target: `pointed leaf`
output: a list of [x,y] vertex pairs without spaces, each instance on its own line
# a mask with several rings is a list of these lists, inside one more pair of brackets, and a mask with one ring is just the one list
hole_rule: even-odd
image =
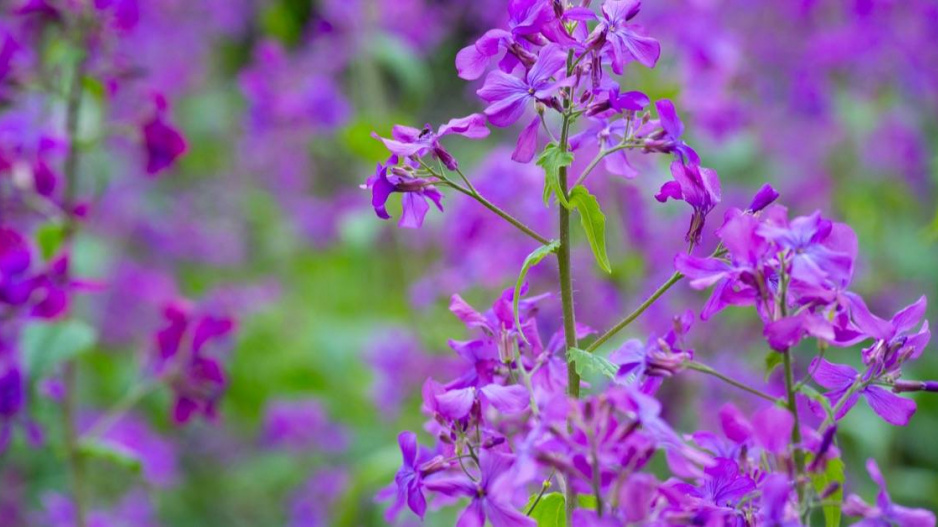
[[585,232],[598,264],[608,273],[612,272],[606,249],[605,236],[605,217],[601,210],[597,199],[583,186],[576,186],[570,191],[569,198],[570,205],[577,210],[580,216],[582,226]]
[[839,527],[841,520],[841,504],[843,500],[843,487],[845,479],[844,468],[844,463],[840,458],[827,460],[826,469],[823,473],[812,474],[810,477],[814,488],[817,493],[823,493],[832,483],[837,483],[840,487],[824,500],[829,504],[823,506],[823,512],[825,519],[825,523],[827,527]]
[[556,195],[559,202],[565,207],[570,208],[569,204],[566,197],[565,189],[560,189],[559,174],[560,169],[571,165],[574,159],[573,155],[569,152],[565,152],[561,151],[556,143],[550,143],[538,157],[537,165],[542,167],[545,171],[545,176],[544,201],[545,205],[549,204],[551,195]]
[[513,313],[515,325],[523,339],[527,342],[527,340],[520,328],[520,322],[519,305],[521,290],[527,274],[530,269],[536,265],[548,255],[557,251],[560,245],[559,241],[554,240],[547,245],[541,246],[527,256],[523,263],[522,268],[516,283],[513,298]]
[[562,493],[549,493],[542,496],[532,511],[531,508],[537,499],[537,494],[533,495],[528,501],[524,509],[525,512],[531,510],[530,517],[536,521],[538,527],[566,527],[565,499]]
[[607,359],[598,355],[576,348],[570,348],[567,352],[567,363],[572,363],[577,373],[582,376],[585,372],[592,371],[608,377],[613,380],[620,368]]

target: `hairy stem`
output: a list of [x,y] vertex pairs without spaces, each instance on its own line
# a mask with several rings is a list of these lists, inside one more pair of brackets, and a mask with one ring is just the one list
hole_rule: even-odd
[[645,147],[640,143],[629,143],[631,142],[621,144],[607,150],[600,151],[597,155],[584,170],[575,182],[574,186],[581,185],[602,160],[609,155],[627,149]]
[[774,403],[781,402],[778,398],[731,378],[708,366],[698,362],[692,361],[688,361],[684,365],[689,369],[709,375],[719,379],[728,384],[761,398]]

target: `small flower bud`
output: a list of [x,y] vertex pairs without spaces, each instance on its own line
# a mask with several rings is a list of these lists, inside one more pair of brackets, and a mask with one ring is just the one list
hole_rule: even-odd
[[938,392],[938,381],[919,381],[897,380],[893,386],[893,391],[897,393],[922,391],[931,392]]
[[750,212],[755,213],[759,212],[775,201],[779,197],[779,193],[769,184],[765,184],[756,194],[753,199],[747,210]]
[[830,449],[837,431],[837,427],[835,425],[829,427],[824,434],[820,445],[811,464],[808,468],[809,471],[814,472],[817,470],[823,461],[824,457]]
[[819,499],[823,500],[828,498],[838,491],[841,487],[840,483],[835,481],[830,484],[819,494]]

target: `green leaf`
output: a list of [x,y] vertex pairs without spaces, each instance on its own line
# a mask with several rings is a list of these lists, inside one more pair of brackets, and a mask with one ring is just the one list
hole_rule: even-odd
[[78,449],[79,453],[87,458],[97,459],[108,462],[127,469],[135,473],[139,473],[142,469],[142,463],[139,457],[134,453],[113,443],[99,440],[94,438],[87,438],[81,440],[78,445]]
[[815,473],[810,476],[815,491],[819,494],[823,492],[833,483],[838,483],[839,487],[836,491],[826,498],[825,501],[836,502],[822,507],[825,520],[826,527],[839,527],[841,520],[841,508],[840,504],[843,500],[843,485],[845,480],[844,467],[843,461],[838,458],[827,460],[826,470],[822,473]]
[[598,264],[608,273],[612,272],[606,249],[605,236],[605,217],[601,210],[597,199],[583,186],[575,186],[569,194],[569,203],[579,212],[582,226],[585,232]]
[[765,362],[765,380],[767,381],[771,374],[777,367],[783,363],[784,359],[784,355],[782,353],[771,351],[766,355]]
[[582,376],[587,372],[595,372],[606,376],[613,380],[616,377],[619,367],[607,359],[598,355],[576,348],[570,348],[567,352],[567,362],[573,364],[577,373]]
[[[537,522],[538,527],[566,527],[565,498],[562,493],[550,493],[543,495],[529,516]],[[531,496],[524,508],[525,512],[531,509],[537,499],[537,494]]]
[[24,365],[33,379],[39,378],[50,371],[58,364],[74,359],[92,348],[97,340],[97,333],[94,328],[80,321],[74,320],[67,320],[51,324],[44,323],[28,325],[22,332],[20,343]]
[[36,242],[40,249],[42,258],[47,261],[51,259],[59,250],[66,237],[66,225],[54,222],[44,224],[36,230]]
[[573,163],[574,157],[570,152],[565,152],[561,151],[556,143],[550,143],[538,157],[537,165],[542,167],[545,171],[546,178],[543,198],[546,206],[549,202],[551,195],[556,195],[559,202],[566,208],[570,208],[565,193],[565,189],[560,189],[559,172],[562,167],[568,167]]
[[[513,315],[516,328],[520,328],[520,317],[519,310],[520,292],[527,274],[530,269],[536,265],[547,256],[557,251],[560,246],[559,241],[554,240],[550,244],[541,246],[527,256],[523,263],[522,268],[516,283],[513,298]],[[519,331],[523,339],[527,342],[527,340],[523,333]]]

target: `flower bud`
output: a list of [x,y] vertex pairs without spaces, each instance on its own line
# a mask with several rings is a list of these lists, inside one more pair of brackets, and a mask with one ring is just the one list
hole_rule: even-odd
[[775,201],[779,197],[779,193],[769,184],[765,184],[756,194],[753,199],[747,210],[750,212],[755,213],[759,212]]
[[897,393],[922,391],[931,392],[938,392],[938,381],[920,381],[898,380],[893,384],[893,391]]

